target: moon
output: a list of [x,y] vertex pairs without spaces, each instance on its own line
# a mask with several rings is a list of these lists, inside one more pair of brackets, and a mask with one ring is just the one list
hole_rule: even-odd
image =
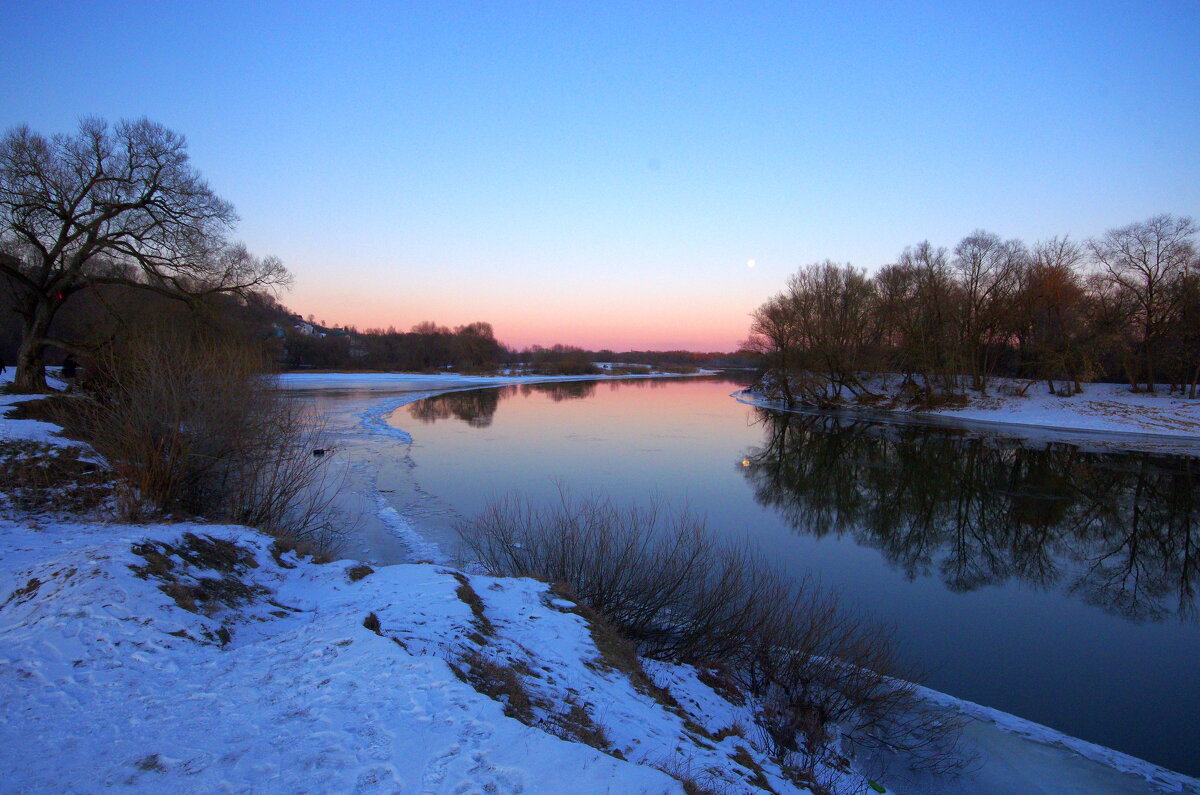
[[746,264],[748,268],[753,269],[756,265],[757,263],[755,259],[749,259]]

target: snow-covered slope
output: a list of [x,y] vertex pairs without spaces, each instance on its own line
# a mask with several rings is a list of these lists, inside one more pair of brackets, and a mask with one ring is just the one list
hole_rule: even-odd
[[749,715],[698,681],[691,669],[661,666],[644,681],[614,651],[598,648],[588,621],[540,582],[466,575],[437,565],[397,565],[369,571],[345,562],[317,565],[271,548],[272,540],[244,528],[185,524],[146,526],[61,523],[41,525],[0,520],[0,703],[0,769],[8,792],[86,792],[125,786],[144,791],[652,793],[683,792],[682,778],[725,792],[799,792],[739,734]]

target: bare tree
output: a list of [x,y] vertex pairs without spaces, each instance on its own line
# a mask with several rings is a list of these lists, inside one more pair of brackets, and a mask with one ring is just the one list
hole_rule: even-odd
[[1176,281],[1173,289],[1177,292],[1178,312],[1168,332],[1168,354],[1175,374],[1173,380],[1177,385],[1181,395],[1186,393],[1189,398],[1196,398],[1200,384],[1200,256],[1196,257],[1192,265],[1182,277]]
[[1000,336],[1002,323],[1008,310],[1020,267],[1026,258],[1025,246],[1018,240],[1003,241],[995,234],[977,229],[955,247],[953,265],[958,275],[963,298],[959,321],[959,329],[962,361],[970,368],[973,389],[985,392],[992,365],[989,354]]
[[75,134],[47,138],[23,126],[9,131],[0,142],[0,272],[5,277],[23,324],[14,387],[24,391],[45,391],[44,350],[50,346],[78,353],[87,353],[78,343],[52,335],[54,315],[76,293],[93,285],[112,284],[148,290],[182,300],[219,292],[235,292],[285,285],[290,277],[277,258],[255,258],[242,246],[226,241],[236,219],[232,205],[215,195],[189,161],[185,137],[149,120],[123,121],[112,127],[100,119],[84,119]]
[[[1078,267],[1084,259],[1083,247],[1066,237],[1055,237],[1035,244],[1026,263],[1020,269],[1010,311],[1011,326],[1019,341],[1021,364],[1028,373],[1045,380],[1052,393],[1074,394],[1082,391],[1082,382],[1095,374],[1100,343],[1094,305],[1085,289]],[[1063,381],[1061,388],[1056,385],[1055,378]]]
[[788,280],[788,293],[791,321],[796,325],[798,334],[800,377],[797,384],[805,402],[818,405],[834,404],[841,401],[845,389],[857,396],[869,394],[868,387],[861,382],[862,373],[870,369],[867,360],[876,343],[874,316],[875,296],[874,284],[860,268],[827,261],[802,268]]
[[955,325],[960,302],[960,290],[954,279],[945,248],[935,247],[927,240],[908,248],[902,252],[896,264],[900,271],[911,274],[913,283],[913,325],[906,343],[912,352],[914,365],[924,380],[924,389],[927,400],[934,395],[934,378],[940,379],[943,392],[951,392],[957,390],[960,367],[954,336]]
[[1102,237],[1089,241],[1089,249],[1104,278],[1128,303],[1135,353],[1134,365],[1127,373],[1131,386],[1136,389],[1144,382],[1147,391],[1152,392],[1159,372],[1162,335],[1178,309],[1181,292],[1173,288],[1175,282],[1183,278],[1196,253],[1194,237],[1200,229],[1191,218],[1162,214],[1147,220],[1108,231]]
[[785,401],[786,405],[791,406],[796,401],[791,388],[790,375],[796,360],[799,335],[789,297],[785,292],[774,296],[753,312],[749,339],[745,343],[746,348],[762,354],[765,371],[772,377],[768,386],[768,396]]

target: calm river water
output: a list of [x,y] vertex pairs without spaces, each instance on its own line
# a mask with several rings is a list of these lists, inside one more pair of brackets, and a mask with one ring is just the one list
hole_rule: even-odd
[[767,411],[740,404],[728,395],[739,386],[728,379],[676,379],[543,384],[454,392],[401,407],[387,421],[412,434],[411,473],[422,495],[458,517],[475,515],[490,498],[516,492],[537,499],[552,499],[560,484],[577,494],[601,492],[623,503],[658,498],[704,515],[713,531],[751,536],[777,563],[798,574],[809,573],[867,612],[894,625],[908,656],[934,689],[1009,712],[1186,773],[1200,775],[1200,630],[1195,593],[1200,567],[1200,459],[1186,456],[1090,450],[1062,442],[1013,438],[1000,433]]

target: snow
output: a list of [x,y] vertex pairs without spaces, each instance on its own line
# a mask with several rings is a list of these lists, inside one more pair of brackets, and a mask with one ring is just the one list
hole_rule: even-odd
[[[57,435],[61,428],[49,423],[30,420],[16,422],[4,420],[17,404],[42,397],[37,395],[20,395],[0,394],[0,442],[9,441],[35,442],[60,446],[78,446],[77,442],[67,440]],[[4,372],[0,374],[0,388],[5,387],[12,382],[16,369],[8,366]],[[65,389],[65,383],[53,377],[48,377],[48,384],[57,389]]]
[[[0,698],[8,706],[0,716],[0,765],[10,792],[83,792],[127,786],[136,791],[679,793],[683,786],[652,766],[677,760],[720,780],[732,792],[751,792],[747,770],[729,758],[750,743],[734,735],[717,742],[702,736],[618,671],[603,665],[584,619],[563,607],[540,582],[466,575],[432,564],[386,566],[353,583],[348,576],[350,561],[317,566],[287,554],[275,560],[269,539],[245,528],[186,524],[141,526],[65,523],[40,527],[0,520],[0,541],[7,551],[0,566]],[[249,603],[188,612],[175,603],[155,577],[136,573],[148,561],[132,550],[148,540],[179,549],[188,532],[237,544],[252,560],[237,577],[259,592]],[[534,704],[531,726],[505,714],[505,704],[478,692],[453,671],[472,652],[522,672]],[[669,688],[686,681],[688,698],[706,700],[706,724],[729,726],[747,717],[679,668],[659,674]],[[590,712],[615,756],[554,735],[573,703]],[[173,575],[186,584],[220,576],[175,554]],[[465,582],[479,596],[489,628],[484,638],[472,609],[457,593]],[[754,752],[776,792],[796,792],[761,755]],[[377,617],[378,630],[363,625],[369,614]]]

